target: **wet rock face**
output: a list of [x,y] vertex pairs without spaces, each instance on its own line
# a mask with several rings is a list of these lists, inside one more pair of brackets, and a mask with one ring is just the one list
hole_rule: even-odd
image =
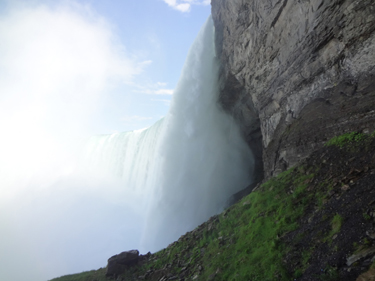
[[220,101],[224,109],[231,114],[239,121],[247,141],[253,149],[258,165],[257,172],[262,173],[262,161],[266,177],[274,175],[299,161],[321,146],[325,141],[333,136],[349,131],[374,131],[375,125],[375,2],[371,0],[330,0],[212,0],[212,14],[216,30],[216,42],[217,52],[222,64],[220,75]]

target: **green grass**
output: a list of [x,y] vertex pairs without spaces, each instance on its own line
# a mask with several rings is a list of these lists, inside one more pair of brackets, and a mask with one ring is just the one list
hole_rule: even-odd
[[325,144],[325,146],[336,146],[342,148],[345,146],[362,142],[367,137],[364,134],[356,132],[351,132],[338,136],[334,137]]
[[286,270],[282,260],[283,255],[287,252],[286,246],[282,243],[280,238],[287,233],[294,230],[298,227],[298,219],[303,215],[307,201],[303,195],[307,186],[306,182],[313,177],[313,174],[307,175],[301,173],[293,168],[264,183],[260,190],[252,193],[246,197],[234,207],[227,211],[226,216],[220,216],[219,232],[224,237],[229,237],[237,243],[222,246],[217,239],[210,240],[204,260],[206,270],[200,280],[207,280],[210,275],[218,271],[220,272],[214,280],[260,280],[264,281],[271,280],[290,280],[291,277]]
[[343,221],[343,218],[338,214],[336,214],[332,220],[331,225],[332,226],[331,235],[332,236],[340,231]]
[[344,221],[343,217],[342,217],[338,214],[336,214],[333,218],[331,222],[331,230],[328,235],[324,240],[324,241],[328,241],[332,242],[332,237],[339,232],[342,226],[343,221]]
[[99,281],[107,281],[106,277],[105,276],[105,268],[100,268],[102,269],[84,272],[77,274],[68,275],[52,279],[49,281],[94,281],[92,280]]

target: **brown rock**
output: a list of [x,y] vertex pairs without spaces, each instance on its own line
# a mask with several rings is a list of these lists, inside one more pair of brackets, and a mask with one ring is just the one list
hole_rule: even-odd
[[356,280],[357,281],[375,281],[375,269],[371,269],[365,273],[361,274]]

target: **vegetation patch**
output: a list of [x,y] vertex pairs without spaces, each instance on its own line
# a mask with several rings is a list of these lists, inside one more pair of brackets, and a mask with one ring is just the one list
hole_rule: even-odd
[[99,281],[106,281],[109,279],[106,279],[105,274],[105,268],[100,268],[102,269],[84,272],[77,274],[67,275],[57,278],[51,280],[56,281],[94,281],[92,280]]
[[202,281],[211,276],[215,275],[215,280],[290,280],[289,274],[285,269],[282,258],[288,249],[281,239],[285,234],[294,230],[298,227],[297,221],[304,213],[305,207],[307,202],[302,194],[306,189],[308,180],[312,178],[313,174],[308,175],[302,174],[296,169],[292,168],[262,185],[261,190],[252,193],[239,202],[235,208],[229,209],[225,216],[221,215],[218,231],[225,238],[238,242],[221,245],[217,240],[212,240],[208,245],[208,250],[203,260],[209,269],[202,275]]
[[339,279],[339,275],[336,267],[328,266],[323,270],[323,274],[319,276],[319,279],[323,281],[337,281],[341,279]]
[[330,231],[329,237],[331,237],[339,232],[341,228],[343,222],[343,218],[338,214],[336,214],[333,218],[331,222],[331,227],[332,225],[331,233]]
[[364,134],[356,132],[351,132],[338,136],[334,137],[325,144],[327,146],[336,146],[341,148],[348,145],[352,144],[356,144],[361,142],[367,137]]

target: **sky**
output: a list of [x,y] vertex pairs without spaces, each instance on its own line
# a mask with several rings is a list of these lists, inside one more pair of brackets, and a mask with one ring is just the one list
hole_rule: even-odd
[[[0,129],[2,133],[0,140],[0,261],[0,280],[45,280],[62,275],[93,269],[104,266],[108,257],[132,245],[132,241],[123,242],[125,234],[138,219],[135,213],[130,221],[123,222],[122,214],[133,211],[124,207],[136,203],[127,201],[118,182],[93,182],[88,184],[70,176],[79,151],[90,136],[141,129],[150,126],[166,114],[188,51],[199,30],[210,14],[210,0],[71,0],[67,1],[47,0],[0,0]],[[112,185],[111,193],[102,190],[104,185]]]
[[[210,13],[209,1],[199,0],[172,1],[174,0],[110,1],[89,0],[85,1],[33,1],[1,0],[0,5],[0,14],[2,18],[2,38],[8,43],[1,47],[3,56],[6,56],[8,65],[3,65],[1,71],[5,72],[20,67],[26,76],[37,76],[41,80],[30,85],[24,80],[25,87],[35,89],[46,80],[52,80],[65,74],[67,80],[76,83],[82,75],[86,76],[79,87],[86,87],[80,90],[91,92],[80,95],[80,102],[85,102],[88,95],[91,103],[95,91],[95,101],[100,103],[91,104],[96,123],[91,130],[97,133],[108,133],[138,129],[149,126],[166,114],[173,90],[176,85],[188,50],[196,35]],[[73,90],[65,85],[66,89],[73,95]],[[70,69],[75,69],[75,73],[71,73]],[[16,81],[20,77],[13,76]],[[3,80],[12,81],[7,78]]]

